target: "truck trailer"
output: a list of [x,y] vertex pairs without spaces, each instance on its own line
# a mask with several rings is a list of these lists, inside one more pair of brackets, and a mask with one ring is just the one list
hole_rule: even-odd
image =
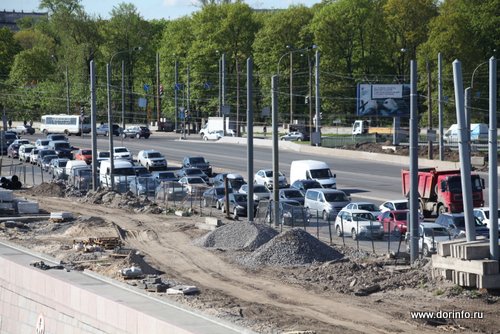
[[[419,197],[419,208],[424,215],[424,217],[428,217],[433,214],[440,214],[445,212],[454,213],[459,213],[463,212],[463,201],[460,170],[451,170],[439,171],[434,168],[424,168],[418,170],[417,185]],[[471,174],[473,206],[478,207],[484,206],[483,192],[484,186],[484,179],[480,178],[477,174]],[[409,198],[410,188],[410,172],[406,169],[402,169],[402,187],[403,195]]]

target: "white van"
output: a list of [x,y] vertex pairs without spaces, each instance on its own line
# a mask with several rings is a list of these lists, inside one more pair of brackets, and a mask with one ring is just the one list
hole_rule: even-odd
[[319,216],[326,220],[329,218],[335,219],[339,212],[352,201],[342,190],[317,188],[315,189],[308,189],[305,195],[304,207],[308,210],[309,214],[313,216]]
[[[122,159],[115,159],[113,173],[115,190],[119,192],[126,192],[128,189],[128,185],[135,179],[136,175],[132,162]],[[106,160],[102,160],[100,163],[99,174],[99,180],[101,187],[111,187],[111,176],[110,159]]]
[[[488,141],[489,132],[488,125],[483,123],[471,123],[470,126],[470,141]],[[457,143],[459,140],[459,131],[458,124],[452,124],[448,130],[443,134],[443,138],[445,142],[450,143]]]
[[310,179],[318,181],[322,186],[324,188],[331,188],[336,189],[336,174],[332,174],[332,173],[329,167],[326,163],[322,161],[310,160],[295,160],[297,161],[292,161],[290,171],[290,184],[298,180],[310,180]]
[[76,168],[74,167],[88,166],[86,162],[82,160],[69,160],[66,165],[65,170],[66,175],[72,175],[72,169]]

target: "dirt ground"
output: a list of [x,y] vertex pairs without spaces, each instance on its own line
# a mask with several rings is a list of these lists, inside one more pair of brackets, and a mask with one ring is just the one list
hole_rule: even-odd
[[[499,333],[500,299],[498,291],[467,290],[430,276],[430,261],[423,259],[414,268],[386,257],[376,257],[350,249],[336,248],[344,257],[333,261],[286,267],[274,266],[251,268],[240,265],[238,259],[247,255],[248,251],[227,251],[196,246],[192,241],[206,234],[206,230],[197,228],[197,224],[205,220],[195,213],[189,217],[177,217],[173,212],[132,196],[101,192],[83,197],[67,197],[62,185],[47,184],[15,194],[38,201],[41,209],[47,212],[71,211],[76,219],[66,222],[51,222],[47,220],[19,224],[13,228],[0,225],[0,237],[57,258],[76,270],[90,270],[124,281],[120,270],[136,264],[147,274],[156,274],[168,281],[197,286],[200,290],[199,294],[187,296],[172,296],[161,293],[156,294],[261,333],[420,333],[459,332]],[[104,237],[119,237],[123,248],[132,249],[141,256],[111,257],[112,250],[95,249],[89,252],[78,251],[72,246],[75,242]],[[484,320],[455,320],[439,319],[431,321],[411,320],[410,311],[438,311],[484,311]],[[241,221],[223,221],[228,224],[246,224]],[[133,285],[135,280],[125,280]]]

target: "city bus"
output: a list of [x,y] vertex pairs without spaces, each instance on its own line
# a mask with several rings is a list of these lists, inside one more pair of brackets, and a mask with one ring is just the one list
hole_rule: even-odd
[[81,116],[75,115],[60,114],[58,115],[44,115],[41,117],[40,132],[45,134],[56,133],[63,133],[69,136],[73,134],[80,135],[82,128]]

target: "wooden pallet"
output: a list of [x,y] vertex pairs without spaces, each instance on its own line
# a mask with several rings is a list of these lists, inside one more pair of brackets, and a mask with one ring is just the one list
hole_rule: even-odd
[[102,238],[89,238],[89,243],[94,244],[100,246],[105,249],[111,250],[121,246],[122,244],[120,238],[116,237],[104,237]]

